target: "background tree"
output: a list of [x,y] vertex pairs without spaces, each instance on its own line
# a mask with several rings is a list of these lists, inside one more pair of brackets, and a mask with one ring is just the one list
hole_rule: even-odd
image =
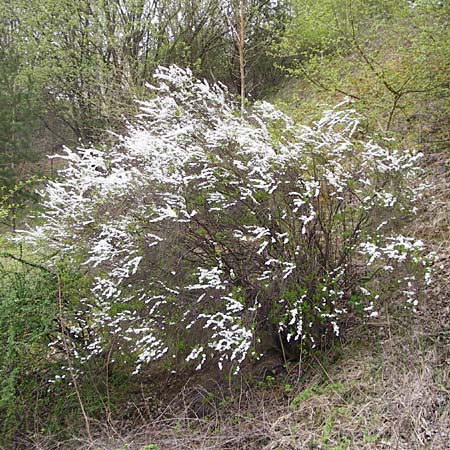
[[[173,63],[191,68],[200,76],[221,81],[230,86],[240,86],[239,52],[237,40],[226,19],[235,2],[179,0],[175,1],[123,0],[82,0],[78,1],[34,0],[30,2],[18,0],[12,9],[17,20],[18,47],[26,60],[26,69],[40,85],[46,108],[47,115],[62,121],[75,139],[85,142],[96,141],[110,128],[116,129],[124,116],[136,113],[134,98],[146,95],[144,86],[157,66]],[[276,5],[269,1],[253,0],[247,3],[245,16],[246,76],[249,94],[258,95],[273,78],[274,71],[269,62],[266,50],[281,28],[280,18],[284,7],[280,1]],[[232,26],[239,31],[239,15],[233,16]]]

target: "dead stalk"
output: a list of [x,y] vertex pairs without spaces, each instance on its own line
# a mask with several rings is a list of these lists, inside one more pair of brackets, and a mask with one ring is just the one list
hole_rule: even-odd
[[71,357],[66,337],[66,331],[63,312],[62,293],[62,289],[61,280],[59,274],[56,274],[58,293],[58,313],[60,326],[61,328],[62,342],[66,356],[67,362],[72,384],[76,395],[85,424],[85,426],[89,441],[93,441],[89,420],[84,407],[79,388],[75,375],[74,371]]

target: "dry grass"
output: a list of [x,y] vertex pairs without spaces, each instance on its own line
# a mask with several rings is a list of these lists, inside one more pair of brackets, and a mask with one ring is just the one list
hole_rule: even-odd
[[[408,450],[420,449],[447,450],[450,440],[450,413],[448,408],[450,396],[449,375],[450,348],[448,330],[438,327],[431,331],[425,314],[430,305],[424,304],[418,317],[406,323],[386,315],[380,326],[371,326],[352,331],[357,338],[338,343],[323,360],[314,359],[300,376],[296,365],[289,372],[263,378],[258,382],[241,380],[240,384],[231,387],[218,384],[207,389],[200,387],[186,387],[155,418],[153,422],[132,431],[125,431],[122,427],[121,436],[110,427],[98,428],[98,437],[91,445],[82,440],[74,440],[54,448],[86,450],[126,450],[177,450],[206,449],[215,450],[296,450],[304,449],[345,450],[387,449]],[[33,445],[36,450],[49,450],[44,441]]]

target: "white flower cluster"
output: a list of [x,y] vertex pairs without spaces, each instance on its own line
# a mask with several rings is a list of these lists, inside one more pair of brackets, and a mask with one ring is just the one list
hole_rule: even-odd
[[[374,318],[380,293],[372,292],[372,281],[382,265],[384,277],[392,273],[391,267],[422,262],[423,245],[406,237],[392,235],[398,222],[421,192],[415,184],[419,154],[380,147],[375,141],[358,139],[359,115],[340,104],[311,127],[300,126],[268,103],[255,104],[250,113],[242,118],[224,87],[193,78],[191,71],[172,67],[156,71],[155,99],[141,103],[141,114],[114,148],[66,150],[67,167],[46,187],[42,226],[26,233],[24,238],[60,249],[60,254],[88,267],[92,278],[91,297],[84,301],[80,314],[89,330],[84,359],[101,351],[113,337],[122,353],[134,355],[138,371],[141,365],[174,353],[174,338],[184,333],[189,349],[184,358],[196,361],[199,369],[208,358],[216,358],[221,368],[225,362],[235,364],[236,371],[258,342],[258,333],[267,332],[271,325],[287,334],[288,340],[313,347],[330,324],[331,333],[338,334],[341,317],[359,307]],[[414,289],[410,283],[408,298]]]

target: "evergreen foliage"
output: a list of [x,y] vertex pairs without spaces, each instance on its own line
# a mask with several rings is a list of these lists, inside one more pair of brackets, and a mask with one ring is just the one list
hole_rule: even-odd
[[38,125],[38,107],[34,90],[29,81],[21,77],[20,69],[22,62],[21,57],[14,48],[0,46],[0,179],[0,194],[4,201],[8,201],[11,208],[9,208],[8,222],[14,225],[17,212],[23,206],[25,201],[33,197],[32,180],[27,179],[32,164],[38,160],[40,155],[33,145],[33,138]]

